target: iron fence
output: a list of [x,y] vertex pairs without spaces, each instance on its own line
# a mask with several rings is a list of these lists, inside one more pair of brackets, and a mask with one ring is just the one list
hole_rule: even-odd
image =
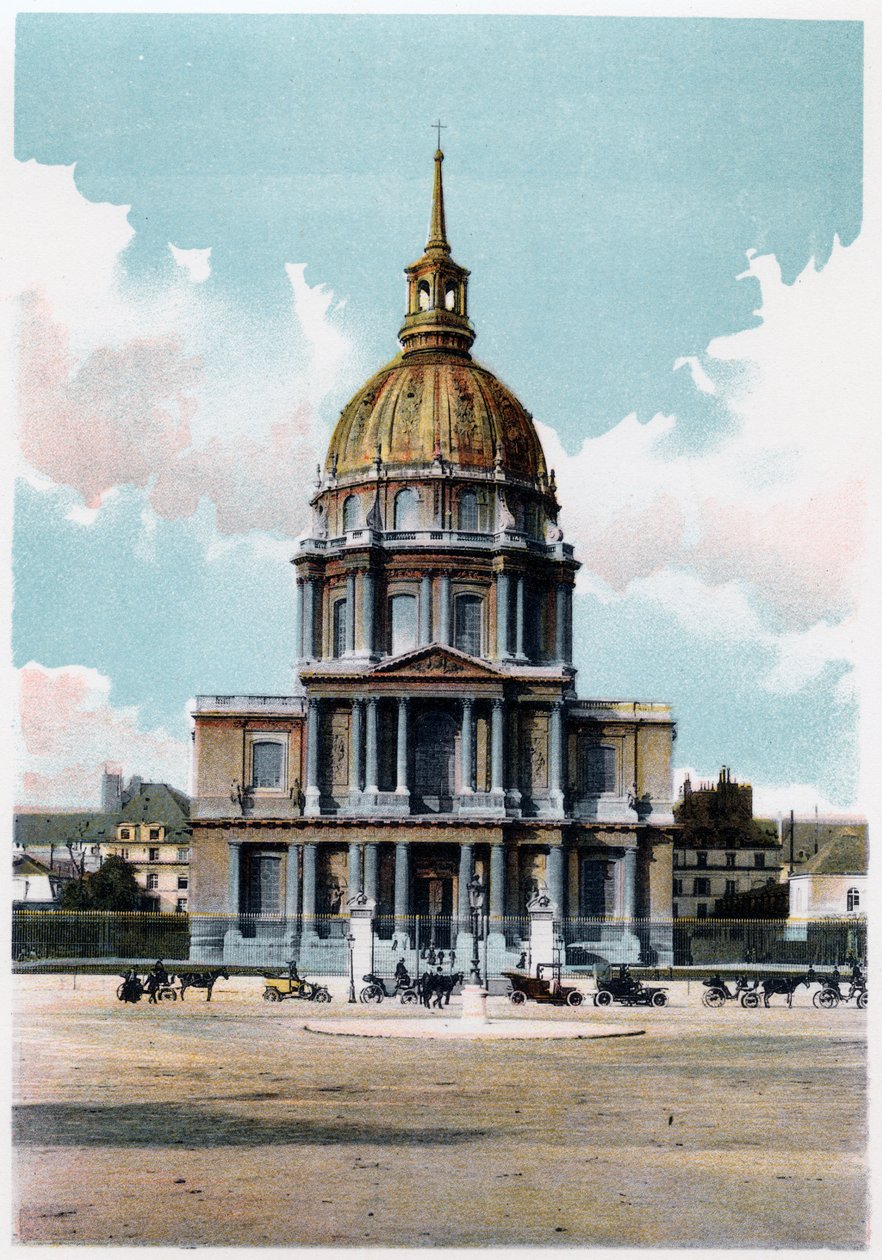
[[[316,976],[347,976],[349,965],[349,916],[341,915],[303,917],[174,913],[14,910],[12,917],[12,962],[42,971],[92,962],[173,960],[232,965],[242,969],[279,967],[293,957]],[[565,969],[576,972],[590,969],[597,961],[623,962],[650,967],[728,967],[797,969],[867,960],[867,919],[852,917],[807,920],[565,918],[554,924],[555,952]],[[400,960],[417,975],[427,966],[469,973],[474,953],[473,920],[446,916],[379,916],[374,920],[373,971],[390,976]],[[479,918],[477,944],[481,974],[497,978],[503,971],[546,959],[531,959],[529,915]]]

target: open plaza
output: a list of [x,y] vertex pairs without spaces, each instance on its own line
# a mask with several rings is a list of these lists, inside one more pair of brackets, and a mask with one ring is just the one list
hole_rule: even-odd
[[[817,1010],[806,989],[797,990],[790,1010],[779,996],[768,1009],[704,1008],[700,983],[673,981],[667,1008],[558,1009],[529,1003],[517,1010],[502,996],[489,998],[490,1021],[567,1023],[637,1035],[557,1040],[435,1039],[431,1029],[460,1018],[461,998],[439,1013],[388,1001],[369,1007],[346,1003],[346,981],[331,981],[332,1003],[265,1002],[257,975],[220,980],[209,1004],[198,991],[173,1002],[121,1004],[115,976],[55,974],[14,976],[16,1238],[27,1244],[326,1246],[618,1246],[863,1247],[866,1243],[866,1013],[851,1006]],[[336,1025],[344,1016],[349,1026],[373,1030],[406,1019],[426,1035],[406,1039],[327,1035],[304,1028]]]

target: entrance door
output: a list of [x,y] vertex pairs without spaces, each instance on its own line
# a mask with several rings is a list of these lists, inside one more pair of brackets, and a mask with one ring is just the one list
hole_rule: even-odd
[[277,853],[246,852],[241,891],[241,913],[244,917],[240,921],[240,929],[243,936],[272,936],[278,933],[278,925],[260,922],[259,916],[280,915],[280,887],[281,855]]
[[453,875],[431,873],[422,876],[417,874],[414,887],[414,908],[419,920],[419,948],[430,946],[445,950],[451,947],[451,925],[453,910]]
[[414,791],[417,811],[431,813],[452,811],[455,779],[455,747],[456,723],[453,717],[442,708],[433,707],[418,713],[415,725],[415,746]]

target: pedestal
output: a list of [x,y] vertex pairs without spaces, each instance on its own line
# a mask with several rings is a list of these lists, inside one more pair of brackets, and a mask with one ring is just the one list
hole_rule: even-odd
[[462,1019],[475,1023],[487,1023],[487,990],[479,985],[467,984],[462,987]]

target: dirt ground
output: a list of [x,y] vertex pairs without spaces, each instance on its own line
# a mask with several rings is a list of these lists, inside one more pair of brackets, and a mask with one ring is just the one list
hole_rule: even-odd
[[[115,1000],[115,977],[19,976],[14,981],[16,1239],[22,1243],[280,1246],[614,1246],[863,1247],[866,1239],[865,1015],[855,1009],[815,1010],[802,991],[789,1011],[778,997],[770,1010],[705,1010],[697,987],[674,983],[668,1009],[582,1008],[577,1018],[645,1030],[645,1035],[605,1040],[469,1043],[331,1037],[303,1031],[303,1022],[348,1014],[371,1020],[403,1016],[403,1007],[349,1008],[339,987],[333,1004],[264,1003],[259,978],[221,981],[210,1004],[193,992],[182,1002],[125,1006]],[[522,1014],[501,998],[491,1000],[491,1017],[572,1020],[573,1011],[529,1005]]]

